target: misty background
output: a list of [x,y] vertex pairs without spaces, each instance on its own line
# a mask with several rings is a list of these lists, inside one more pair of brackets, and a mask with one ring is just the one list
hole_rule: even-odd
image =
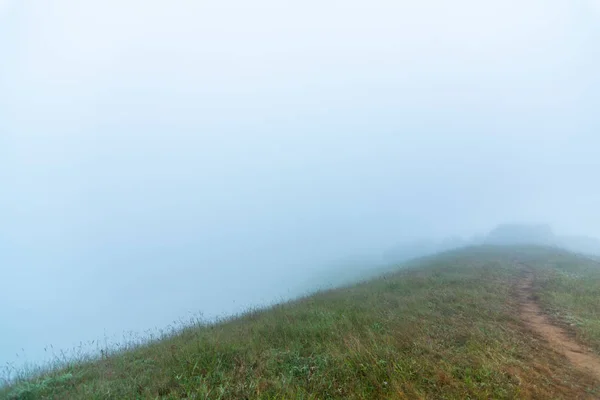
[[[199,312],[209,319],[296,296],[344,280],[343,273],[377,267],[448,246],[439,243],[463,244],[505,222],[549,223],[560,235],[600,237],[599,133],[600,123],[600,2],[596,0],[456,1],[302,1],[152,1],[0,0],[0,364],[44,361],[46,345],[66,350],[82,342],[160,327]],[[428,249],[415,251],[418,242]]]

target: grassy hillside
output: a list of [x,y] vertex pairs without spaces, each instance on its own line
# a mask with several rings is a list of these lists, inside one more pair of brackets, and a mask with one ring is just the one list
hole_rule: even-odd
[[544,264],[538,265],[537,271],[536,290],[539,296],[539,302],[544,308],[548,315],[552,316],[556,323],[564,327],[576,337],[578,341],[593,348],[597,354],[600,354],[600,262],[592,259],[581,258],[575,262],[570,254],[561,254],[554,257]]
[[600,264],[555,250],[536,248],[486,248],[482,247],[448,253],[414,262],[383,278],[349,287],[326,292],[210,326],[191,327],[175,337],[88,363],[79,363],[15,385],[0,395],[12,399],[232,399],[255,398],[275,399],[376,398],[438,399],[541,398],[594,398],[600,396],[600,387],[591,377],[569,366],[563,357],[530,331],[520,319],[516,285],[526,267],[535,270],[540,302],[559,321],[600,353]]

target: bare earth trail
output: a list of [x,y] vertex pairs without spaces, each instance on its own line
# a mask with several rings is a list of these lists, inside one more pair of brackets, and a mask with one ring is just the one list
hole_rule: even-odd
[[599,357],[578,343],[562,328],[553,324],[549,318],[545,315],[539,305],[535,302],[533,290],[534,275],[531,271],[527,271],[518,288],[519,298],[521,306],[520,312],[523,320],[530,329],[541,336],[556,350],[564,354],[571,363],[577,368],[586,371],[600,381],[600,357]]

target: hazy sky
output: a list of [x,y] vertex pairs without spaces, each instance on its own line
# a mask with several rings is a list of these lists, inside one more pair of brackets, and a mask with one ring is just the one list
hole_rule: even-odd
[[161,1],[0,0],[0,366],[22,347],[35,360],[44,343],[66,346],[110,332],[159,327],[189,312],[202,311],[211,317],[301,291],[298,282],[333,260],[355,254],[376,253],[411,237],[469,235],[491,229],[496,223],[517,221],[550,222],[558,231],[600,236],[600,156],[600,0],[511,0],[337,1],[311,0],[289,2],[278,0]]

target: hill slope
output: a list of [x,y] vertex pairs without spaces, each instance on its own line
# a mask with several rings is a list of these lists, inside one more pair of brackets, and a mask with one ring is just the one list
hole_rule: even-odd
[[[600,385],[593,372],[573,364],[524,318],[523,303],[527,297],[544,311],[546,320],[558,327],[592,357],[600,355],[600,266],[597,262],[555,250],[540,248],[478,247],[448,253],[410,263],[394,274],[368,282],[319,294],[210,326],[190,327],[177,336],[127,352],[114,354],[93,362],[76,364],[15,385],[0,394],[7,398],[108,399],[141,398],[155,399],[330,398],[456,398],[595,398],[600,396]],[[524,281],[531,293],[524,297]]]

